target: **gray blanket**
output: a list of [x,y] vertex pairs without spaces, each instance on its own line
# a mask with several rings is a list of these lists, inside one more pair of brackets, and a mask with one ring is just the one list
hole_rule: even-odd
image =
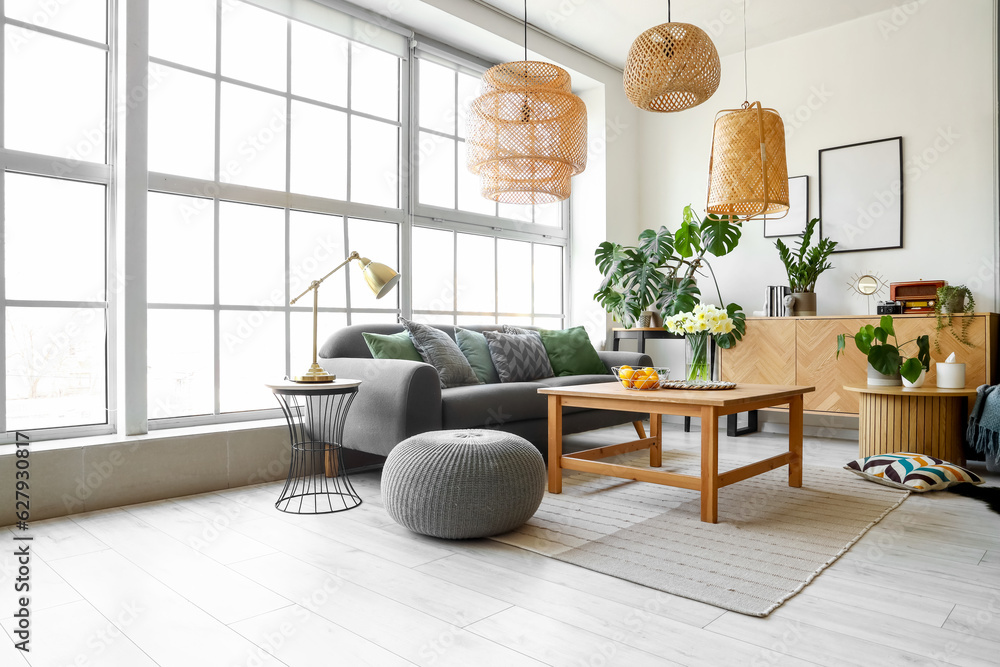
[[986,455],[987,460],[1000,458],[1000,385],[991,386],[983,385],[977,388],[977,397],[969,416],[967,431],[967,439],[970,444],[977,452]]

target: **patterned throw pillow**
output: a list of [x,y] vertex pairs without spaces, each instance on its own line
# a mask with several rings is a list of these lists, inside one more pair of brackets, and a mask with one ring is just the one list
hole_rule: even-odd
[[491,357],[502,382],[510,382],[529,381],[544,378],[553,377],[553,371],[540,337],[537,333],[513,334],[485,331],[484,335],[488,343]]
[[503,333],[508,334],[529,334],[540,335],[538,331],[533,329],[528,329],[507,324],[503,324],[502,329]]
[[961,483],[982,484],[983,480],[972,472],[943,460],[920,454],[901,452],[903,453],[883,454],[862,458],[849,462],[844,468],[868,480],[891,487],[920,492],[942,490]]
[[434,327],[399,318],[409,334],[414,346],[425,362],[433,366],[438,372],[442,388],[481,384],[467,359],[457,344],[449,335]]

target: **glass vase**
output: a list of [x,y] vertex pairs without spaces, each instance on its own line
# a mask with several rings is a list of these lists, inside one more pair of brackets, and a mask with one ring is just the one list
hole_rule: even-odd
[[685,380],[694,383],[705,383],[718,381],[718,367],[711,334],[707,331],[685,334]]

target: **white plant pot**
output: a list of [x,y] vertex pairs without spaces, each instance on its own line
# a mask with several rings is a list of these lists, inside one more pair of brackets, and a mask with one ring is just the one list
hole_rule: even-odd
[[867,386],[900,386],[901,382],[901,376],[897,373],[891,376],[885,375],[877,371],[869,362],[867,370]]
[[901,377],[902,383],[904,387],[913,388],[919,388],[925,383],[926,379],[926,369],[922,369],[920,374],[916,381],[910,383],[905,377]]

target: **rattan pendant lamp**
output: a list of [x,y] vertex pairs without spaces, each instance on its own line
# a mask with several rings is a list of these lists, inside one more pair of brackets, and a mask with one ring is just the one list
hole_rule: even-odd
[[624,70],[623,83],[626,94],[631,103],[641,109],[654,112],[674,112],[686,110],[705,102],[715,93],[719,85],[721,74],[720,59],[716,48],[710,37],[701,29],[691,24],[672,22],[670,0],[668,0],[668,22],[646,30],[631,45]]
[[[773,219],[783,218],[788,213],[789,199],[784,127],[780,115],[773,109],[763,107],[759,101],[752,103],[745,101],[740,109],[729,109],[718,112],[715,121],[709,171],[709,187],[706,211],[711,214],[734,217],[741,221],[761,218],[765,215]],[[745,99],[747,99],[747,59],[745,4],[744,0],[744,57]]]
[[467,164],[470,171],[480,177],[482,196],[503,203],[532,205],[558,202],[571,195],[571,177],[585,170],[587,157],[587,113],[583,101],[571,92],[571,77],[565,70],[550,63],[527,60],[527,4],[525,0],[524,37],[524,60],[496,65],[484,73],[480,96],[471,103],[467,126]]

